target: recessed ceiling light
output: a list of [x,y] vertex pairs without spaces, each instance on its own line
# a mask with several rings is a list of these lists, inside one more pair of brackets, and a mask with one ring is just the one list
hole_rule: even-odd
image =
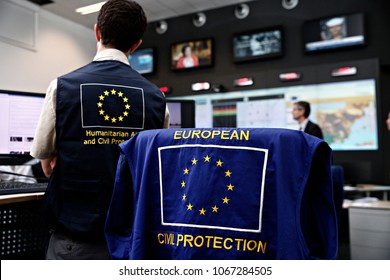
[[94,4],[78,8],[75,10],[76,12],[81,14],[84,15],[93,13],[98,12],[101,8],[107,1],[102,1],[104,2],[101,2]]

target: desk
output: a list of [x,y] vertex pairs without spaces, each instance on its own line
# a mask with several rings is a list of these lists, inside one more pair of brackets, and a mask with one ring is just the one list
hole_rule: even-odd
[[0,205],[4,205],[9,204],[23,202],[40,200],[43,198],[44,192],[39,192],[37,193],[15,194],[4,195],[0,195]]
[[372,203],[359,204],[351,205],[349,208],[349,219],[350,237],[351,257],[352,260],[357,259],[372,260],[381,259],[390,260],[390,201],[377,201]]
[[36,193],[32,193],[0,195],[0,222],[2,229],[0,233],[1,244],[0,255],[1,260],[10,259],[22,259],[26,260],[37,259],[44,259],[45,253],[49,238],[49,230],[43,218],[42,205],[43,191]]
[[364,192],[368,198],[369,196],[370,198],[371,192],[382,192],[382,200],[387,201],[389,196],[388,197],[388,192],[390,192],[390,186],[379,185],[369,184],[359,184],[355,187],[349,186],[344,186],[344,192],[348,193],[349,192]]

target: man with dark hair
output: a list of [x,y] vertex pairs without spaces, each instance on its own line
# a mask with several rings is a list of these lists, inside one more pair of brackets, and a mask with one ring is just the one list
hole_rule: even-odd
[[92,62],[53,81],[47,91],[44,104],[31,151],[31,155],[41,160],[42,169],[50,181],[44,199],[45,215],[52,231],[46,256],[47,259],[110,259],[104,235],[104,226],[114,184],[116,168],[119,156],[118,144],[123,142],[142,130],[169,127],[169,113],[166,107],[165,97],[158,87],[151,83],[130,67],[127,57],[141,44],[147,21],[142,7],[134,1],[126,0],[109,0],[102,6],[94,29],[97,42],[97,53]]
[[321,128],[316,124],[309,120],[309,116],[311,111],[310,104],[309,102],[303,101],[298,101],[293,104],[293,109],[292,114],[294,119],[298,121],[299,125],[299,130],[305,131],[304,132],[317,137],[321,139],[323,139],[323,134]]

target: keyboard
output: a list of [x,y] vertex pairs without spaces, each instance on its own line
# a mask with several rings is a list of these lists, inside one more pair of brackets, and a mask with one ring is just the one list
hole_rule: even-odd
[[24,182],[8,181],[0,181],[0,195],[15,194],[26,193],[45,192],[46,189],[48,184],[47,182],[41,183],[28,183]]

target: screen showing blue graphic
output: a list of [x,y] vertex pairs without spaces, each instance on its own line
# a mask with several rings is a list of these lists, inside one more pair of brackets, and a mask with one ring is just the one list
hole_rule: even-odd
[[155,50],[152,48],[146,48],[144,49],[136,50],[136,51],[129,55],[128,59],[130,64],[132,68],[141,74],[150,74],[154,73],[155,69]]

